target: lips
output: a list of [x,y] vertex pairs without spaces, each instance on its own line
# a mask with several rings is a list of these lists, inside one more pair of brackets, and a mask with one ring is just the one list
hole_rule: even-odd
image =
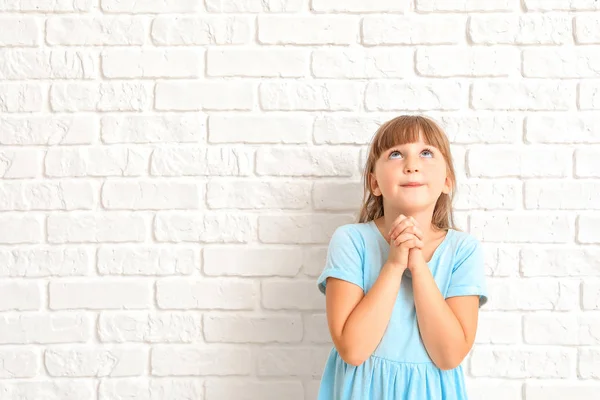
[[423,186],[423,184],[415,182],[411,182],[413,183],[410,183],[402,185],[400,186],[407,187],[418,187]]

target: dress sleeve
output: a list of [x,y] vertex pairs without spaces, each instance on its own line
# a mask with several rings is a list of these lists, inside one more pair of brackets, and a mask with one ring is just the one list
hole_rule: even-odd
[[364,290],[363,260],[361,240],[359,235],[353,233],[349,226],[340,226],[335,231],[330,240],[326,258],[325,266],[317,281],[318,289],[325,295],[327,277],[332,277],[344,280],[354,284],[358,286]]
[[453,267],[453,269],[448,290],[445,298],[458,296],[475,295],[479,295],[479,308],[488,302],[488,293],[485,278],[484,258],[482,247],[479,241],[470,236],[461,246],[457,255],[457,261]]

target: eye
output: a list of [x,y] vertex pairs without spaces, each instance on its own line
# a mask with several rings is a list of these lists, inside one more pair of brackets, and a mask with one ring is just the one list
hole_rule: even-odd
[[426,153],[430,154],[431,157],[433,157],[433,151],[432,151],[429,149],[425,149],[420,153],[422,154]]
[[396,154],[400,155],[401,153],[399,151],[395,150],[393,150],[390,154],[389,156],[391,157],[395,154]]

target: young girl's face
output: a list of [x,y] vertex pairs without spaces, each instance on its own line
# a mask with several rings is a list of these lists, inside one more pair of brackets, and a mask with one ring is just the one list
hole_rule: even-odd
[[371,189],[376,196],[382,195],[387,203],[407,211],[412,210],[424,209],[430,206],[434,206],[441,193],[450,193],[450,180],[447,176],[447,166],[443,155],[440,150],[422,141],[422,137],[419,137],[419,141],[395,146],[384,151],[376,162],[374,171],[371,175]]

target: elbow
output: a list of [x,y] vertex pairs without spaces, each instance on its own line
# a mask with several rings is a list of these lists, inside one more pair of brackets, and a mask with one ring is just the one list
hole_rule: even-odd
[[451,355],[446,355],[446,356],[434,361],[434,362],[439,369],[446,371],[454,369],[458,367],[461,363],[463,359],[463,358],[455,354]]
[[357,367],[364,363],[367,358],[357,353],[359,352],[354,350],[338,348],[338,352],[343,361],[350,365]]
[[348,364],[357,367],[364,363],[366,359],[362,357],[360,357],[355,354],[351,354],[345,353],[347,354],[340,354],[340,357]]

